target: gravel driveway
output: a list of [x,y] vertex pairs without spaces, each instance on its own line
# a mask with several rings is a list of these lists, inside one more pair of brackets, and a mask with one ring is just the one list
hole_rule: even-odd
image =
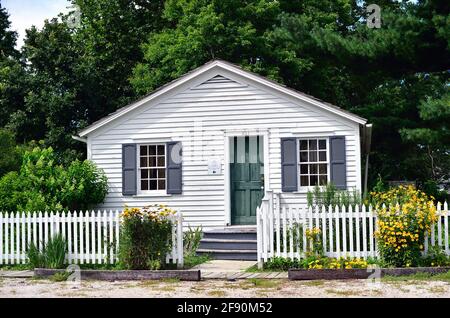
[[0,297],[181,297],[185,298],[192,297],[267,297],[271,298],[282,297],[450,297],[450,283],[446,281],[383,281],[375,284],[365,280],[327,281],[299,281],[277,280],[241,280],[235,281],[209,280],[198,282],[181,282],[176,280],[158,281],[120,281],[115,282],[93,281],[84,281],[78,284],[63,282],[52,282],[48,280],[24,278],[2,278],[0,282]]

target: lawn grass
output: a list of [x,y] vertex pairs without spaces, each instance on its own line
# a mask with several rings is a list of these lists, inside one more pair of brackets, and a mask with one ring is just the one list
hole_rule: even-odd
[[207,262],[211,259],[209,255],[186,255],[184,259],[184,269],[189,269],[200,264]]
[[30,265],[28,264],[4,264],[0,265],[0,270],[15,270],[19,271],[23,270],[27,270],[31,269]]
[[283,270],[279,270],[265,269],[266,268],[260,269],[258,268],[257,264],[254,265],[246,269],[245,268],[245,272],[252,273],[256,273],[273,272],[284,272]]

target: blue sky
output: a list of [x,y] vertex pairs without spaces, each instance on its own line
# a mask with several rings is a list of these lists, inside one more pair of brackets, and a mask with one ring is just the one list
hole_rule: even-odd
[[68,7],[71,5],[69,1],[65,0],[0,0],[2,7],[6,8],[10,16],[10,20],[12,24],[11,28],[19,33],[19,38],[16,46],[21,47],[23,43],[23,39],[25,35],[25,29],[30,28],[33,24],[40,29],[43,25],[45,19],[50,19],[57,16],[61,12],[65,12],[69,11]]

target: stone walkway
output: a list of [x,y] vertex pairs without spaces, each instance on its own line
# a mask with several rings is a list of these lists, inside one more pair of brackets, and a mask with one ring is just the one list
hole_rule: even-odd
[[253,278],[270,279],[283,279],[288,278],[287,272],[246,272],[246,269],[250,268],[257,263],[253,261],[245,261],[223,260],[212,260],[194,267],[193,269],[200,270],[202,279],[219,279],[226,280],[249,279]]

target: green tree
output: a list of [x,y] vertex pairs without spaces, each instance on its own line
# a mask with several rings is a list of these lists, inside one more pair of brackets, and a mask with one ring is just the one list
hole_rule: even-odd
[[21,155],[15,141],[14,135],[10,132],[4,129],[0,129],[0,177],[8,172],[13,171],[17,171],[20,166]]
[[[171,0],[166,3],[163,15],[171,24],[161,31],[152,33],[143,47],[145,60],[135,68],[131,81],[138,93],[143,94],[216,57],[228,60],[294,88],[361,115],[374,124],[373,148],[370,180],[373,185],[379,173],[385,179],[408,179],[422,182],[430,178],[430,158],[426,149],[403,134],[404,130],[428,127],[431,121],[421,116],[420,102],[430,96],[440,96],[442,86],[447,80],[450,60],[449,51],[449,7],[441,1],[418,1],[414,2],[382,1],[377,3],[382,9],[382,28],[373,30],[366,26],[366,3],[352,0],[336,1],[329,0],[267,1],[232,1]],[[439,149],[449,149],[449,140],[443,138]],[[435,148],[437,144],[430,145],[436,153],[447,154]]]
[[163,16],[169,26],[160,31],[154,32],[150,35],[148,41],[143,45],[144,55],[144,61],[136,66],[131,82],[139,94],[144,94],[169,81],[176,78],[214,58],[220,58],[243,65],[245,68],[258,69],[258,62],[259,54],[265,50],[263,34],[275,22],[280,10],[279,2],[264,0],[260,1],[218,0],[168,0],[165,5]]
[[17,33],[10,30],[11,24],[9,20],[9,16],[5,9],[0,5],[0,127],[4,127],[8,122],[11,113],[18,109],[22,109],[24,104],[24,98],[26,90],[26,76],[23,64],[19,60],[20,54],[15,48],[17,37]]

